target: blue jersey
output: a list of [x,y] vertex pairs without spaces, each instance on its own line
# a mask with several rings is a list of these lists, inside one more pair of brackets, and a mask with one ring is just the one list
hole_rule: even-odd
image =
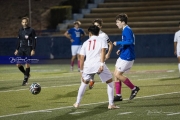
[[119,57],[124,60],[130,61],[135,59],[135,52],[134,48],[135,44],[135,37],[132,30],[129,26],[125,26],[122,32],[122,41],[119,41],[115,44],[120,45],[121,45],[120,50],[120,55]]
[[72,28],[68,30],[68,34],[70,34],[72,39],[74,40],[72,43],[72,45],[82,45],[81,39],[81,35],[85,35],[85,33],[81,28],[75,29],[77,28]]

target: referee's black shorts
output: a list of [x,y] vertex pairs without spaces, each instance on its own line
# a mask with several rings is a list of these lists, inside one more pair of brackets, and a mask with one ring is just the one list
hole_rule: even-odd
[[26,47],[21,47],[19,48],[17,56],[24,56],[28,57],[31,56],[32,47],[28,47],[30,46]]

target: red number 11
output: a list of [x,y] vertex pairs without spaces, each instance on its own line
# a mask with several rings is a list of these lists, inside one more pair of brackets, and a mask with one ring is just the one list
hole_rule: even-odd
[[[93,47],[93,51],[94,50],[96,42],[96,40],[92,40],[94,41]],[[89,41],[89,51],[91,47],[91,41]]]

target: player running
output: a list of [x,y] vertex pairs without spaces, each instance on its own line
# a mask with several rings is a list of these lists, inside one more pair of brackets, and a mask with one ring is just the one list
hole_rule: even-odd
[[82,44],[81,38],[87,34],[83,31],[84,30],[80,28],[81,22],[79,21],[75,21],[74,24],[74,28],[71,28],[63,34],[70,40],[71,44],[71,50],[72,54],[71,63],[71,68],[70,66],[71,71],[73,71],[74,63],[74,62],[77,56],[78,64],[78,72],[80,69],[79,54]]
[[[17,46],[14,54],[18,56],[25,57],[29,57],[34,55],[35,54],[36,42],[37,37],[36,36],[34,29],[32,29],[32,28],[28,26],[29,20],[29,18],[25,17],[23,17],[21,21],[22,27],[19,31],[18,36]],[[19,69],[24,75],[24,79],[22,85],[23,86],[27,85],[28,81],[28,79],[30,76],[30,65],[29,63],[25,63],[26,71],[24,68],[22,64],[16,63],[18,64],[16,64]]]
[[[178,64],[179,74],[180,72],[180,30],[176,32],[174,38],[174,54],[177,55],[178,60]],[[180,27],[180,21],[179,23],[179,29]],[[179,75],[179,77],[180,77],[180,76]]]
[[[108,43],[109,48],[105,56],[105,61],[110,58],[110,55],[112,51],[113,47],[113,45],[109,38],[107,34],[102,31],[101,30],[103,22],[102,19],[96,19],[93,21],[93,25],[95,25],[100,28],[99,36],[98,37],[102,38],[104,41]],[[95,80],[94,82],[94,80],[90,80],[89,85],[89,89],[92,89],[94,85]]]
[[125,76],[124,77],[123,73],[128,71],[133,65],[135,58],[135,52],[134,48],[135,44],[135,37],[131,28],[127,25],[128,17],[126,14],[123,13],[116,16],[116,24],[120,30],[121,28],[122,30],[122,41],[116,41],[113,43],[115,46],[119,45],[121,46],[119,50],[117,52],[119,55],[119,57],[116,62],[114,74],[115,78],[115,82],[116,96],[114,97],[114,101],[122,101],[121,89],[122,85],[121,82],[122,82],[126,85],[132,90],[129,100],[132,100],[137,94],[140,89],[139,88],[139,87],[133,85],[129,79]]
[[[73,106],[76,108],[78,108],[83,95],[90,80],[93,79],[96,73],[98,74],[102,82],[106,82],[107,84],[107,91],[108,95],[109,103],[108,109],[115,109],[120,107],[115,106],[113,102],[114,92],[114,87],[111,73],[107,67],[104,63],[105,59],[105,52],[108,47],[106,42],[100,38],[98,37],[99,31],[100,30],[97,26],[93,25],[88,28],[89,35],[89,39],[86,41],[84,43],[81,49],[80,54],[80,61],[81,75],[82,73],[81,80],[81,84],[78,91],[77,100],[76,102]],[[86,56],[86,60],[84,62],[84,60]]]

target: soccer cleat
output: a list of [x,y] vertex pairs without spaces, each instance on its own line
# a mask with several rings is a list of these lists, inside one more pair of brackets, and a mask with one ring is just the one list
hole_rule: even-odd
[[109,105],[108,108],[110,110],[114,109],[118,109],[121,108],[115,105]]
[[79,104],[76,103],[72,105],[75,107],[76,108],[80,107],[79,106]]
[[89,89],[92,89],[94,86],[95,81],[94,83],[94,81],[90,80],[89,85]]
[[130,100],[132,100],[137,94],[140,89],[139,87],[135,86],[136,87],[133,91],[132,89],[131,95],[129,99]]
[[23,80],[22,86],[26,86],[28,83],[26,80]]
[[114,96],[114,101],[123,101],[123,100],[122,96],[116,96],[118,95]]
[[73,71],[73,67],[71,65],[70,69],[71,73]]

